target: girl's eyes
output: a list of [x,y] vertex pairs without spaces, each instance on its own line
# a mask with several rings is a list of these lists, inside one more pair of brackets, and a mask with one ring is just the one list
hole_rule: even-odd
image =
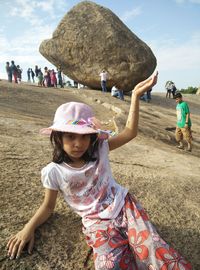
[[76,137],[72,134],[65,134],[64,137],[66,139],[71,139],[71,140],[75,138]]
[[74,134],[65,134],[64,137],[66,139],[74,140],[75,139],[78,137],[81,139],[85,139],[91,136],[88,134],[78,135],[78,136]]

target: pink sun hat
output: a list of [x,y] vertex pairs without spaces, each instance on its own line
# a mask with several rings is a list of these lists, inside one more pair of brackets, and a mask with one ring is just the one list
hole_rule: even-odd
[[74,102],[71,102],[60,105],[57,109],[54,118],[53,125],[47,128],[40,129],[40,133],[46,135],[50,135],[52,131],[57,131],[73,133],[84,134],[92,134],[96,133],[101,135],[100,136],[104,139],[108,138],[110,131],[102,130],[100,129],[101,125],[100,121],[94,117],[94,114],[90,106],[87,105],[82,103]]

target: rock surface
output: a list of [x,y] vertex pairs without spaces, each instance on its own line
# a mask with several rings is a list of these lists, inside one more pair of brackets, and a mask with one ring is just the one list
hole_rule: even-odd
[[123,23],[113,12],[108,9],[88,1],[83,1],[70,10],[64,17],[53,34],[51,39],[45,40],[41,43],[39,50],[41,54],[56,66],[60,66],[64,73],[71,79],[95,89],[100,89],[100,79],[99,75],[102,69],[106,69],[110,75],[107,84],[109,89],[115,84],[125,91],[130,91],[134,86],[138,82],[149,77],[156,67],[156,59],[150,48],[127,28]]
[[[112,110],[105,107],[105,102],[124,111],[123,116],[127,118],[131,97],[125,96],[125,102],[113,97],[108,93],[103,94],[99,91],[85,90],[77,90],[66,88],[61,89],[38,87],[33,85],[9,83],[3,80],[0,83],[0,172],[0,190],[1,194],[0,209],[0,270],[94,270],[93,255],[89,257],[88,263],[85,267],[88,250],[82,230],[81,219],[67,206],[62,197],[58,196],[55,212],[46,223],[40,226],[36,231],[35,243],[33,252],[30,256],[25,248],[19,260],[10,260],[7,256],[6,244],[10,236],[18,232],[39,207],[43,199],[44,190],[40,178],[40,170],[52,160],[52,149],[49,142],[49,137],[39,135],[40,129],[51,125],[56,108],[64,102],[77,101],[82,101],[93,107],[96,117],[105,123],[115,117],[119,118],[120,123],[124,126],[126,122]],[[199,177],[200,143],[200,121],[199,112],[200,96],[192,95],[184,95],[184,99],[188,103],[192,114],[193,128],[193,153],[188,153],[184,150],[180,150],[175,147],[174,134],[176,120],[175,105],[174,99],[165,99],[165,93],[159,94],[153,92],[151,103],[140,101],[140,116],[138,136],[134,140],[123,146],[110,152],[110,162],[113,175],[117,182],[127,188],[142,204],[146,209],[152,221],[166,241],[172,244],[182,255],[190,260],[194,270],[200,270],[199,249],[200,229],[200,209],[199,204],[200,192]]]

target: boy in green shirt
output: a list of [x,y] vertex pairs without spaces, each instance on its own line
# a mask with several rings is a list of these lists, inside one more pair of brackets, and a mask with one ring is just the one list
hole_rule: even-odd
[[190,112],[188,104],[184,101],[182,99],[182,95],[181,93],[177,93],[174,97],[176,101],[177,104],[176,109],[177,115],[176,134],[176,140],[179,144],[178,148],[180,149],[184,149],[183,140],[184,139],[186,140],[188,145],[187,150],[187,151],[191,152],[192,149],[191,140],[192,142],[191,126]]

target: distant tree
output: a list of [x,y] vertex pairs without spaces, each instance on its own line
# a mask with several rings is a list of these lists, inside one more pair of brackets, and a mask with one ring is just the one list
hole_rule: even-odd
[[199,88],[190,86],[189,87],[185,89],[182,89],[179,91],[185,94],[196,94],[196,93],[198,89]]

